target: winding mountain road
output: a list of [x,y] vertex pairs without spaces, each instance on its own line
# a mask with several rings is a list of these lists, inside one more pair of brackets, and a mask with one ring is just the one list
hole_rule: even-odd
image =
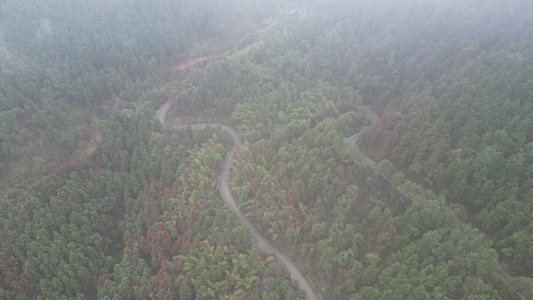
[[[256,247],[260,250],[273,253],[276,260],[282,262],[284,266],[291,274],[291,278],[297,281],[300,289],[304,291],[308,300],[317,300],[319,299],[313,290],[311,286],[305,277],[291,259],[282,252],[276,248],[258,232],[252,224],[248,221],[243,212],[237,205],[229,189],[229,176],[233,159],[233,155],[236,150],[238,144],[240,144],[240,139],[236,131],[232,128],[222,124],[214,123],[194,123],[190,124],[175,124],[173,128],[176,130],[182,130],[190,127],[194,130],[202,130],[206,128],[219,128],[229,133],[233,140],[234,144],[231,150],[226,157],[221,171],[218,178],[218,183],[221,196],[232,211],[236,213],[241,224],[244,224],[250,228],[254,239]],[[169,101],[156,111],[156,116],[161,123],[164,124],[166,115],[170,106]]]
[[[241,143],[237,132],[232,128],[222,124],[216,123],[187,123],[183,124],[174,124],[173,128],[176,130],[182,130],[191,127],[192,130],[202,130],[206,128],[219,128],[229,133],[233,140],[234,144],[231,150],[226,157],[221,171],[218,178],[218,184],[221,196],[232,211],[236,213],[241,224],[244,224],[250,228],[254,239],[256,247],[260,250],[273,253],[276,259],[281,262],[290,273],[292,278],[298,282],[299,286],[305,293],[308,300],[317,300],[319,299],[313,290],[311,286],[305,277],[299,270],[289,257],[275,247],[259,233],[249,220],[245,216],[242,210],[237,206],[236,202],[231,194],[229,187],[229,176],[233,159],[233,155],[236,150],[237,145]],[[156,118],[164,125],[166,115],[170,107],[170,102],[165,102],[156,112]],[[375,113],[368,108],[365,108],[372,119],[374,125],[380,120]],[[369,164],[372,169],[377,168],[377,163],[362,155],[361,159]],[[350,142],[355,143],[360,133],[360,132],[348,138]],[[390,182],[390,175],[386,174],[381,175]]]
[[[236,131],[232,128],[222,124],[214,123],[187,123],[183,124],[174,124],[174,130],[182,130],[190,127],[194,130],[202,130],[206,128],[219,128],[229,133],[233,140],[234,144],[231,150],[226,157],[221,171],[218,178],[218,184],[221,196],[232,211],[236,213],[241,224],[244,224],[250,228],[255,242],[255,246],[260,250],[273,253],[276,260],[282,262],[287,271],[291,274],[291,278],[297,281],[300,289],[304,291],[307,300],[319,300],[318,296],[314,293],[313,289],[305,277],[289,257],[275,247],[257,231],[255,227],[248,221],[243,212],[237,205],[229,189],[229,176],[233,159],[233,155],[236,150],[238,144],[240,144],[240,139]],[[218,55],[206,56],[189,60],[181,63],[170,68],[167,72],[172,72],[190,70],[200,63],[207,60],[212,60],[227,56],[231,51]],[[160,107],[156,112],[156,118],[164,125],[166,116],[170,108],[170,99]],[[260,77],[271,80],[282,81],[281,79],[256,71],[254,73]],[[379,122],[378,116],[370,109],[365,107],[367,113],[372,118],[373,124]],[[374,170],[378,164],[364,156],[361,156],[362,161],[367,162]],[[349,141],[355,144],[361,131],[350,137]],[[390,182],[390,177],[383,174],[381,175]]]
[[[174,130],[182,130],[190,127],[194,130],[202,130],[206,128],[219,128],[229,133],[233,140],[234,144],[231,150],[226,157],[221,171],[218,178],[218,184],[221,196],[232,211],[236,213],[241,224],[244,224],[250,228],[254,239],[256,247],[260,250],[273,253],[276,260],[282,262],[287,271],[291,274],[291,278],[297,281],[300,289],[304,291],[307,300],[318,300],[318,297],[305,277],[289,257],[275,247],[257,231],[255,227],[248,221],[243,212],[237,205],[229,189],[229,176],[233,159],[233,155],[236,150],[238,144],[240,144],[240,139],[236,131],[232,128],[222,124],[214,123],[187,123],[183,124],[174,124]],[[221,55],[217,55],[202,57],[190,60],[173,67],[168,71],[172,72],[186,70],[192,68],[201,62],[208,60],[217,59],[230,53],[224,53]],[[166,101],[156,112],[156,118],[164,125],[166,116],[170,108],[170,101]],[[371,109],[361,106],[372,119],[373,124],[379,122],[379,118]],[[377,163],[366,157],[362,156],[362,161],[367,163],[373,169],[377,168]],[[280,81],[280,79],[268,75],[262,74],[256,74],[264,78]],[[360,132],[348,138],[350,142],[356,143]],[[381,175],[390,182],[390,176]]]

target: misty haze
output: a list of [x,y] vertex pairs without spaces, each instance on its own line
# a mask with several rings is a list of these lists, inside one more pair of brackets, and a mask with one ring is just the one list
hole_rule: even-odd
[[416,1],[326,0],[78,0],[0,0],[0,299],[248,299],[253,300],[310,299],[369,300],[386,299],[533,299],[533,3],[525,0]]

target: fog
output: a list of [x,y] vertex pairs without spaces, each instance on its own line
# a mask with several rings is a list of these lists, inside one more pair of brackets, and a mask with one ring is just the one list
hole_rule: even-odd
[[0,0],[0,241],[0,295],[1,299],[444,299],[530,299],[533,292],[533,3],[523,0],[356,1],[342,0],[152,0],[38,1]]

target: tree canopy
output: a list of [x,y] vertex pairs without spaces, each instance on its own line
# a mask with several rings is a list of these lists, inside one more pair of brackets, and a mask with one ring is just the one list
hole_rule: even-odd
[[[533,294],[533,182],[532,65],[533,7],[526,1],[366,1],[131,1],[0,1],[0,220],[0,299],[304,299],[304,293],[272,253],[256,249],[249,224],[294,261],[322,299],[529,299]],[[250,224],[244,223],[227,207],[218,191],[218,177],[227,154],[234,144],[227,132],[211,128],[176,130],[172,123],[219,122],[235,128],[243,142],[236,147],[229,183],[231,192]],[[166,102],[166,124],[160,124],[155,112]]]

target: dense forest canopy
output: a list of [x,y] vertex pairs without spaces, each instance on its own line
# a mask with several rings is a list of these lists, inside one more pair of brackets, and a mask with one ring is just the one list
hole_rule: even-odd
[[[0,289],[0,299],[298,299],[307,297],[294,277],[273,253],[255,246],[258,232],[294,262],[320,299],[528,299],[533,297],[533,8],[528,0],[361,1],[295,1],[209,0],[20,1],[0,0]],[[248,220],[241,223],[219,192],[222,164],[235,145],[229,182],[230,191]],[[219,122],[236,129],[242,142],[236,145],[226,131],[212,128],[176,130],[173,123],[205,123]],[[155,113],[164,103],[166,121],[163,125]]]

